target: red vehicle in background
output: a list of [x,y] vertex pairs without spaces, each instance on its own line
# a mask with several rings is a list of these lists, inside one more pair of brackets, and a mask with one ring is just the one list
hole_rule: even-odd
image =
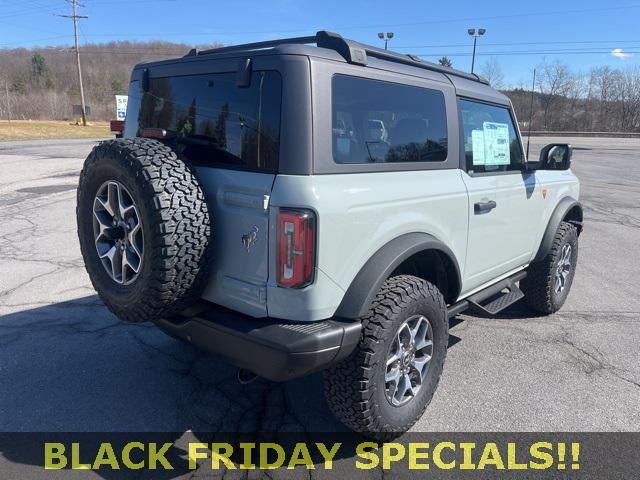
[[110,123],[110,131],[115,134],[115,138],[122,138],[124,129],[124,120],[111,120]]

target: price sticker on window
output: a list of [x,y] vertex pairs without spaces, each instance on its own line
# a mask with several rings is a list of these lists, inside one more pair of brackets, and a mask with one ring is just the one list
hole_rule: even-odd
[[503,123],[489,122],[483,122],[484,151],[484,165],[508,165],[510,162],[510,154],[509,131],[508,125]]
[[472,143],[473,165],[476,166],[481,166],[485,165],[485,147],[484,130],[472,130]]

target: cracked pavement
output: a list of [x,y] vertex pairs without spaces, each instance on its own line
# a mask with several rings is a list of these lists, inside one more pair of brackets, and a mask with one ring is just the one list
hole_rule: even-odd
[[[261,380],[242,386],[235,380],[236,369],[223,361],[167,336],[149,324],[131,325],[123,323],[107,311],[93,291],[81,259],[75,228],[75,188],[83,160],[95,142],[87,140],[0,142],[0,393],[0,428],[4,431],[238,431],[344,431],[325,406],[320,374],[279,385]],[[637,292],[640,269],[640,140],[570,138],[575,148],[573,168],[581,179],[586,225],[580,240],[579,267],[568,302],[558,314],[548,317],[534,317],[518,304],[495,320],[463,315],[452,320],[452,340],[440,385],[428,410],[413,429],[419,431],[632,431],[640,430],[640,297]],[[533,138],[533,153],[543,145],[555,139]]]

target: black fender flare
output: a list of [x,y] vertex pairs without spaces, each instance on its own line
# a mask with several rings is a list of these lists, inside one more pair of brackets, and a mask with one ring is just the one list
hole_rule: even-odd
[[427,250],[436,250],[447,256],[451,263],[455,266],[457,287],[458,291],[453,293],[457,299],[461,285],[461,275],[459,265],[454,254],[449,247],[435,237],[429,234],[416,232],[402,235],[389,242],[382,247],[368,260],[355,277],[348,288],[335,314],[336,317],[347,318],[359,318],[366,314],[376,294],[380,289],[383,283],[402,262],[417,253]]
[[572,209],[577,208],[578,214],[576,219],[570,221],[577,226],[580,232],[582,228],[583,212],[582,205],[576,200],[570,197],[564,197],[555,208],[548,223],[540,245],[533,262],[539,261],[545,258],[552,246],[555,235],[560,224],[567,216]]

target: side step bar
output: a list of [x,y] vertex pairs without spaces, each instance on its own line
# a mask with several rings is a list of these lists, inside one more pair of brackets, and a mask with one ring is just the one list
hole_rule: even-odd
[[515,283],[527,277],[527,271],[521,271],[488,287],[449,307],[448,312],[448,317],[451,318],[461,313],[470,308],[475,311],[492,317],[524,297],[524,294]]

